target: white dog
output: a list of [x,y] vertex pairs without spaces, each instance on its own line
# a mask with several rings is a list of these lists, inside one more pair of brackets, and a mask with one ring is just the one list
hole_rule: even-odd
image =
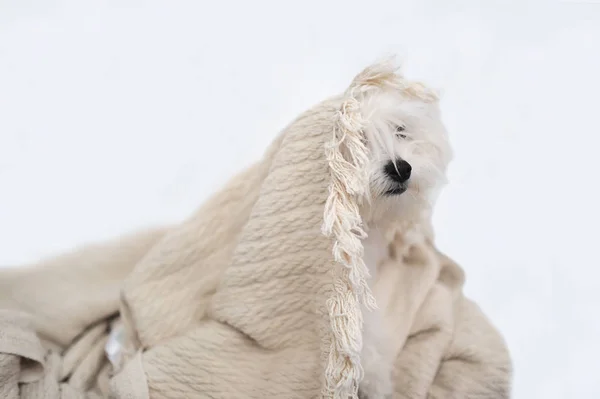
[[[439,191],[446,181],[446,168],[452,157],[445,128],[442,123],[437,98],[426,100],[412,94],[375,94],[363,107],[362,111],[372,123],[364,129],[370,154],[370,198],[360,209],[368,236],[363,240],[364,254],[363,258],[372,278],[376,275],[378,267],[383,260],[388,257],[389,230],[391,226],[418,224],[423,214],[429,214]],[[393,390],[392,375],[393,363],[397,354],[390,345],[380,310],[363,309],[364,321],[361,360],[364,370],[364,377],[359,389],[360,398],[382,399],[391,397]],[[373,293],[377,300],[377,292]]]

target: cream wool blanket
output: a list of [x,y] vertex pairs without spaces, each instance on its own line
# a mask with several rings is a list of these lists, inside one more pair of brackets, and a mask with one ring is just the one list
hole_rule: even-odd
[[[396,337],[395,389],[397,398],[505,398],[509,396],[510,362],[503,340],[477,307],[462,295],[463,274],[459,267],[435,249],[426,219],[411,228],[409,241],[400,229],[390,244],[390,257],[380,267],[377,279],[367,286],[366,271],[360,261],[362,226],[357,206],[361,195],[360,176],[365,154],[360,129],[359,103],[373,90],[403,90],[416,96],[428,95],[422,86],[408,82],[386,64],[379,64],[358,75],[346,93],[326,101],[301,115],[280,134],[260,161],[232,179],[223,189],[211,197],[190,219],[180,225],[134,234],[111,242],[89,246],[31,267],[0,272],[0,398],[10,398],[342,398],[355,397],[361,376],[360,354],[362,317],[359,304],[372,302],[371,290],[385,313],[386,325]],[[103,353],[109,331],[123,324],[126,333],[123,351],[111,364]]]

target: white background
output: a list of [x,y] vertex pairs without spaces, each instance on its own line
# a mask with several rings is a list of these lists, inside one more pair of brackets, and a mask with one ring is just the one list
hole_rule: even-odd
[[522,1],[293,1],[106,1],[0,0],[0,265],[9,266],[30,262],[91,240],[103,239],[134,229],[183,219],[230,175],[256,159],[281,128],[306,107],[344,89],[354,74],[383,54],[398,53],[405,62],[405,72],[443,90],[443,112],[456,154],[450,170],[450,182],[434,214],[439,246],[467,270],[466,293],[477,301],[505,336],[515,362],[514,399],[600,398],[600,306],[598,242],[599,172],[600,0],[532,2]]

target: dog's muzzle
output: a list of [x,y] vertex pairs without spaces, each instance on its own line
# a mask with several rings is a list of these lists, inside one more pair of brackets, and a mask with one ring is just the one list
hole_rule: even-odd
[[410,164],[404,160],[398,159],[394,161],[389,161],[384,167],[384,172],[386,176],[392,183],[392,187],[385,193],[388,195],[398,195],[403,193],[407,190],[408,182],[411,176],[412,168]]

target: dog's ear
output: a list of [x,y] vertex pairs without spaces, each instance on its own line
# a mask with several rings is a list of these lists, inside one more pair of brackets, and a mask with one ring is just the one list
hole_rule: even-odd
[[381,89],[388,87],[393,86],[401,75],[399,72],[399,66],[395,60],[396,56],[389,56],[383,58],[362,70],[359,74],[355,76],[347,92],[352,93],[358,90],[358,92],[365,92],[373,90],[374,88]]
[[425,102],[431,103],[439,101],[439,96],[437,90],[435,90],[418,81],[408,81],[404,90],[404,92]]

